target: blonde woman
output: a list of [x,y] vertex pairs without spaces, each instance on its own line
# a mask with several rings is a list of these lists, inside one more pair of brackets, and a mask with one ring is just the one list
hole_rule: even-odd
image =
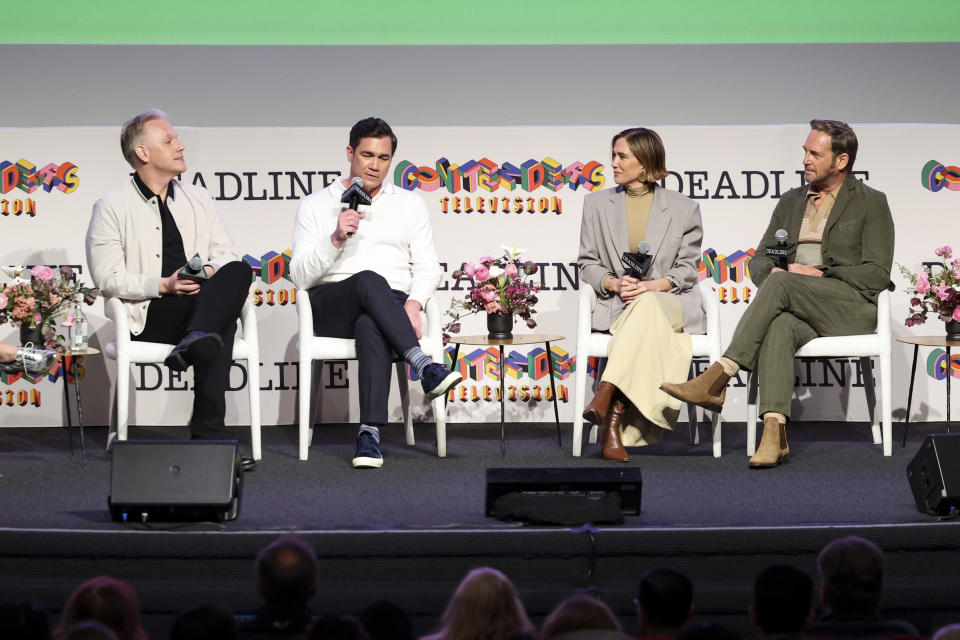
[[[612,138],[612,166],[616,187],[587,195],[584,200],[578,263],[581,282],[595,290],[598,301],[592,316],[592,331],[611,333],[608,361],[596,394],[582,417],[603,428],[603,458],[625,462],[630,459],[624,447],[660,442],[664,429],[674,429],[681,403],[658,389],[661,383],[686,381],[693,352],[689,333],[704,333],[706,326],[698,285],[697,267],[701,257],[702,226],[699,206],[689,198],[660,186],[657,181],[667,176],[664,145],[658,133],[642,127],[624,130]],[[652,260],[646,273],[639,277],[624,267],[621,255],[635,252],[641,242],[647,243]]]
[[503,573],[488,567],[471,570],[456,589],[443,615],[443,626],[437,633],[421,638],[421,640],[501,640],[514,633],[532,633],[534,629],[527,616],[513,584]]

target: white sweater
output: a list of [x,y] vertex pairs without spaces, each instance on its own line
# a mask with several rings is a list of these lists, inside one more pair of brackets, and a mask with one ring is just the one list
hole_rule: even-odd
[[357,233],[337,249],[329,238],[336,228],[341,206],[340,199],[345,190],[340,178],[322,191],[312,194],[301,201],[296,216],[293,241],[293,254],[290,268],[293,281],[299,288],[309,288],[318,284],[341,281],[361,271],[368,270],[381,274],[393,289],[409,294],[409,299],[423,303],[435,292],[442,275],[432,238],[432,231],[425,203],[419,195],[384,182],[369,207],[359,208],[365,217],[359,223]]

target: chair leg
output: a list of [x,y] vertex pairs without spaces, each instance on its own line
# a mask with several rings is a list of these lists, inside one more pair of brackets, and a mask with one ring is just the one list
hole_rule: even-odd
[[307,359],[301,354],[299,366],[299,402],[298,418],[299,434],[299,460],[307,460],[312,433],[312,420],[313,416],[311,410],[314,396],[312,382],[312,375],[313,359]]
[[712,435],[713,457],[720,458],[722,451],[722,433],[721,429],[722,425],[722,419],[721,412],[712,412],[711,422],[712,426]]
[[690,444],[694,446],[699,444],[700,440],[699,428],[699,424],[696,405],[690,404],[688,402],[687,406],[688,420],[688,424]]
[[410,409],[410,401],[409,382],[407,376],[407,365],[403,360],[395,363],[396,373],[400,396],[400,402],[405,430],[406,444],[410,446],[415,446],[415,441],[412,415]]
[[757,403],[757,385],[758,383],[755,372],[748,372],[748,380],[747,384],[748,390],[746,423],[747,439],[747,455],[751,457],[755,454],[756,450]]
[[[607,357],[598,358],[598,363],[596,375],[594,382],[594,391],[595,391],[601,379],[607,363]],[[599,425],[593,425],[590,431],[589,438],[589,443],[594,444],[597,442]]]
[[[687,403],[688,425],[691,445],[698,445],[700,441],[699,426],[697,407],[694,404]],[[694,377],[694,372],[693,363],[691,362],[690,370],[688,374],[688,379]]]
[[572,423],[572,454],[575,458],[581,456],[582,450],[582,435],[583,423],[582,414],[586,405],[585,400],[588,364],[589,356],[584,352],[578,353],[577,365],[574,374],[574,401]]
[[259,357],[247,360],[247,378],[249,397],[251,440],[251,447],[254,460],[262,460],[261,421],[260,396]]
[[892,456],[892,357],[891,353],[888,351],[880,355],[879,359],[881,387],[882,444],[884,456]]
[[436,424],[437,456],[441,458],[446,457],[446,404],[443,396],[433,399],[433,408]]
[[882,444],[880,423],[876,405],[876,393],[875,384],[872,367],[872,360],[869,356],[860,357],[860,364],[864,387],[865,394],[872,434],[874,444]]
[[108,435],[107,442],[107,449],[111,448],[113,443],[114,437],[121,442],[127,440],[128,433],[130,378],[131,374],[130,367],[130,363],[128,359],[118,357],[117,362],[116,400],[117,416],[117,430],[115,434]]

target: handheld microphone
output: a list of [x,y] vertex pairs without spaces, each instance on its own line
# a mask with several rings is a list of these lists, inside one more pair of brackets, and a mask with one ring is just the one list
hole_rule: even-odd
[[[343,194],[341,198],[341,203],[346,203],[349,209],[357,210],[360,205],[370,205],[372,201],[371,197],[363,188],[363,180],[359,177],[354,177],[351,181],[351,185]],[[349,237],[354,235],[353,231],[346,234]]]
[[776,245],[769,245],[765,247],[765,252],[768,257],[775,257],[777,261],[777,265],[780,269],[787,270],[788,266],[788,256],[794,254],[796,250],[797,244],[787,242],[789,236],[787,230],[780,228],[775,233]]
[[650,244],[646,241],[642,241],[638,244],[636,253],[623,252],[621,259],[630,276],[643,280],[652,262],[653,256],[650,252],[651,248]]
[[182,267],[178,273],[178,279],[190,280],[194,282],[200,282],[209,279],[203,266],[203,260],[196,252],[195,255],[189,260],[187,264]]

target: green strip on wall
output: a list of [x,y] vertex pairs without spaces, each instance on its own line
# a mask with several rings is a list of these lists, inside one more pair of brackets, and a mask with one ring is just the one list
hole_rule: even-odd
[[[253,0],[169,0],[160,3],[143,0],[81,0],[73,4],[10,4],[0,39],[3,44],[230,45],[548,45],[875,42],[952,42],[960,38],[960,13],[943,4],[917,5],[890,0],[810,0],[806,2],[725,0],[602,0],[597,2],[566,0],[408,0],[355,2],[318,0],[257,1]],[[495,75],[509,70],[483,69],[483,57],[463,61],[465,68]],[[635,69],[639,60],[609,60],[610,64]],[[399,61],[429,71],[429,61]],[[563,74],[563,60],[543,72]],[[398,61],[384,60],[385,70]]]

